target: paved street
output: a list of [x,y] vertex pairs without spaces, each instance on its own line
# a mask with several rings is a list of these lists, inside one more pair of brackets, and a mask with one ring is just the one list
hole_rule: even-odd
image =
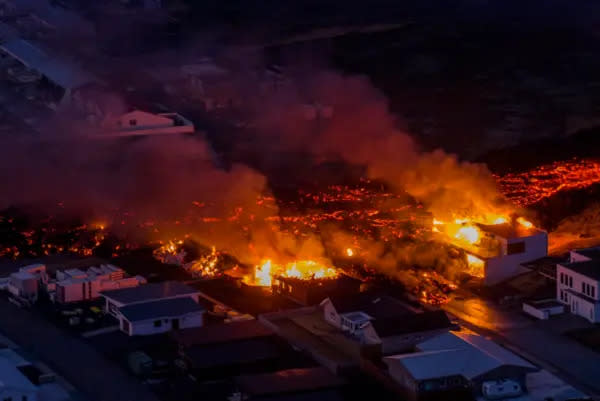
[[53,369],[75,386],[87,399],[97,401],[151,401],[158,400],[147,387],[116,365],[111,362],[89,345],[82,340],[64,332],[39,316],[27,310],[20,309],[1,298],[0,303],[0,329],[2,333],[11,339],[26,351],[44,361]]
[[580,390],[596,397],[600,394],[600,355],[586,347],[538,322],[518,313],[503,310],[491,302],[473,296],[453,300],[442,308],[460,319],[468,327],[490,337],[558,376]]

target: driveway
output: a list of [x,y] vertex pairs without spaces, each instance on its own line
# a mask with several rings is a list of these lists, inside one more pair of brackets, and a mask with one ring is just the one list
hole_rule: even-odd
[[547,322],[541,322],[525,316],[519,313],[504,310],[493,303],[475,296],[454,299],[443,307],[444,310],[460,319],[465,326],[490,337],[495,341],[520,354],[527,359],[558,376],[580,390],[596,397],[600,394],[600,354],[563,335]]

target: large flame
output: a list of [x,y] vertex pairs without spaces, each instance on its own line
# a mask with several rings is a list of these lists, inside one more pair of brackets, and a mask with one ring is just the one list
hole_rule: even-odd
[[483,277],[484,275],[484,265],[485,265],[483,260],[473,255],[469,254],[467,254],[467,263],[468,269],[467,273],[473,276],[478,277]]
[[332,278],[338,277],[339,273],[335,268],[329,267],[315,261],[307,260],[296,261],[285,264],[275,264],[270,260],[266,260],[259,265],[255,266],[253,275],[244,279],[245,282],[252,285],[268,287],[271,286],[274,277],[287,277],[305,280]]
[[188,270],[191,274],[195,276],[206,277],[213,277],[219,274],[220,272],[217,265],[220,260],[220,254],[213,245],[211,252],[208,254],[199,258],[186,266],[186,270]]

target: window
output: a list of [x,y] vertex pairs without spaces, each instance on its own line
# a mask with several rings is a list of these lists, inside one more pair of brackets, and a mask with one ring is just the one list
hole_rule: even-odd
[[582,293],[587,294],[587,288],[586,283],[582,282],[581,286],[582,288]]
[[569,276],[569,287],[572,288],[573,288],[573,277],[571,276]]
[[518,242],[514,243],[511,243],[507,244],[507,253],[508,255],[521,253],[525,252],[525,242]]
[[129,125],[131,126],[135,126],[137,125],[137,121],[136,119],[133,119],[129,120]]
[[590,290],[591,290],[590,294],[592,298],[595,298],[595,286],[591,286]]
[[7,397],[2,400],[4,401],[12,401],[12,397]]
[[162,326],[162,322],[161,320],[157,320],[155,321],[154,322],[154,327],[160,327]]
[[560,283],[563,284],[564,284],[564,273],[561,272],[560,275]]
[[23,397],[22,395],[22,401],[28,401],[28,397],[24,395]]

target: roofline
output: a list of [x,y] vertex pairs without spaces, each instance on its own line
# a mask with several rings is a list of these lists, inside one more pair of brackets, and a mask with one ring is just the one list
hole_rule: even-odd
[[206,312],[206,309],[200,306],[200,310],[192,312],[188,312],[174,315],[168,315],[156,316],[151,318],[137,319],[128,319],[124,314],[120,313],[120,317],[121,315],[125,321],[126,320],[129,322],[141,322],[148,321],[157,320],[174,317],[184,316],[193,314],[202,313],[202,314]]

